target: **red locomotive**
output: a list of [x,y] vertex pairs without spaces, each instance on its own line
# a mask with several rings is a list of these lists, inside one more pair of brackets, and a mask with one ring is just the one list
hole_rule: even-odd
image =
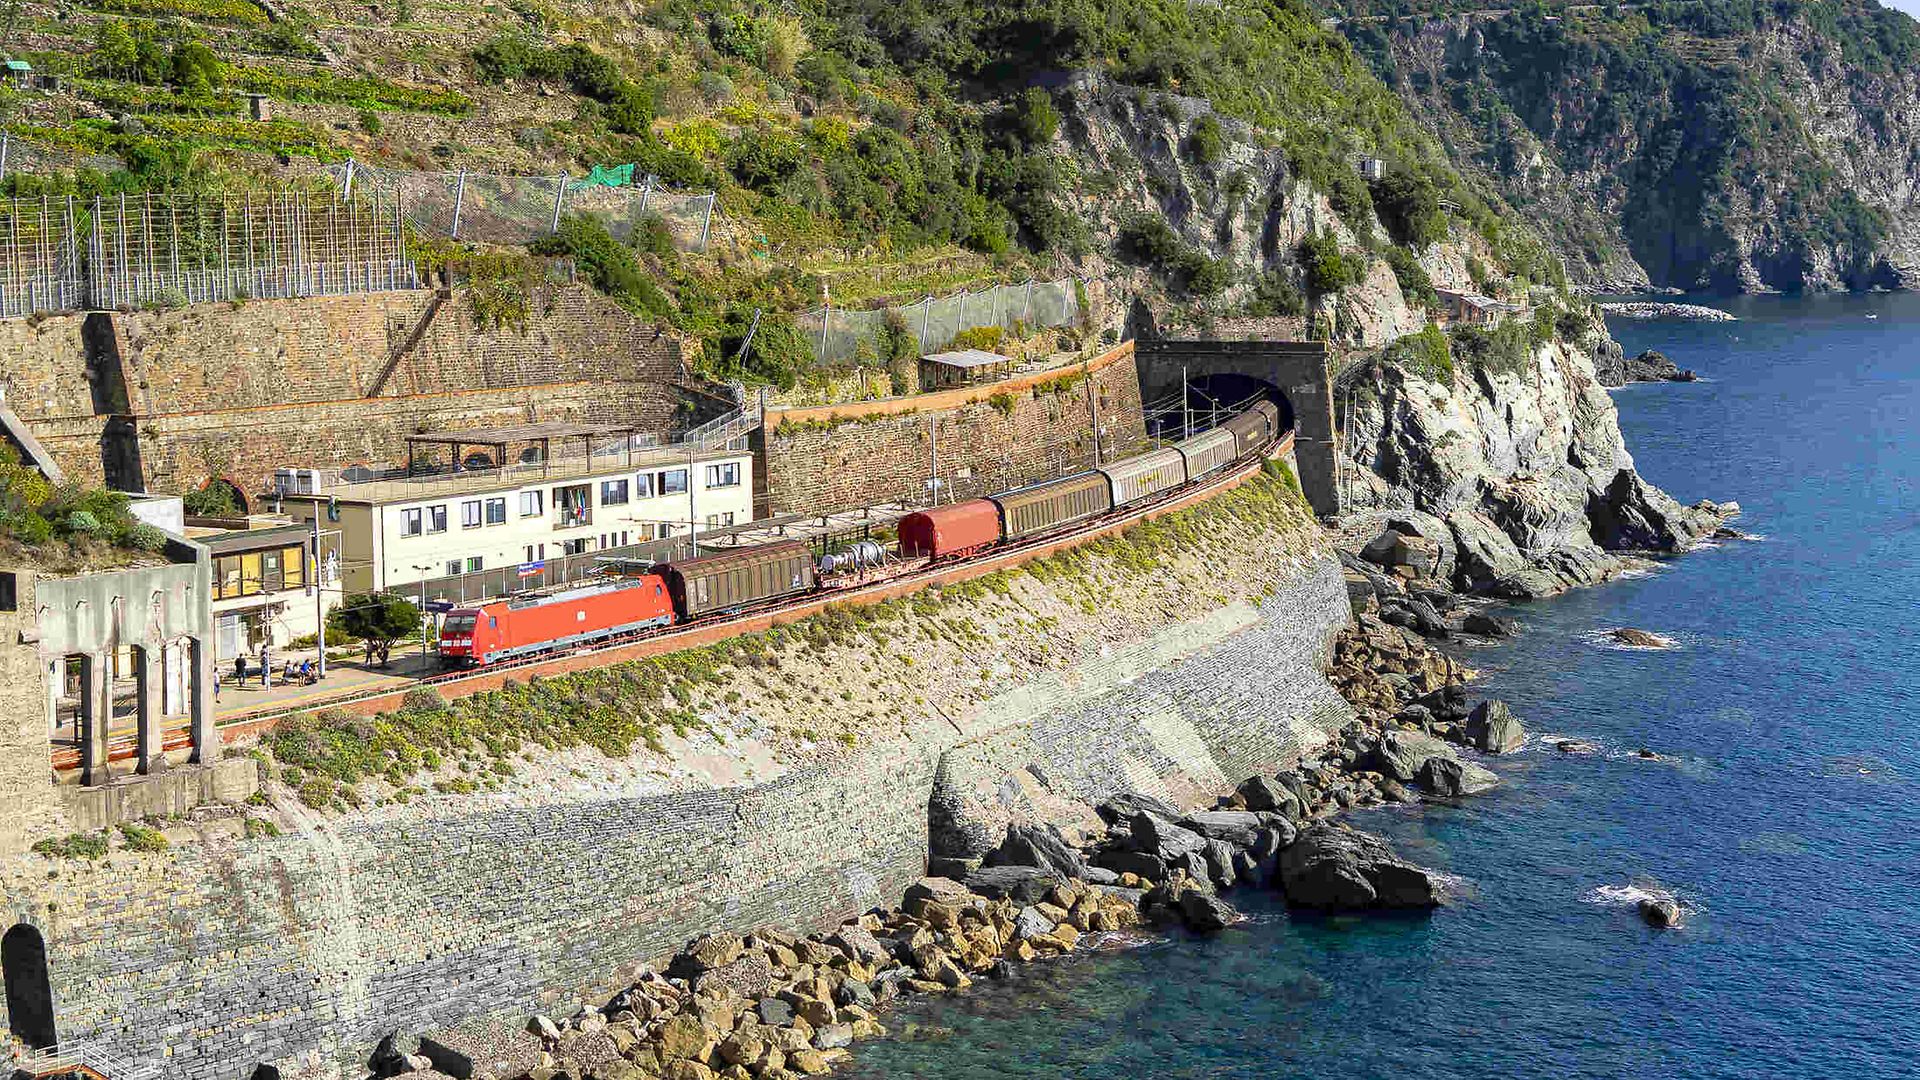
[[446,661],[477,664],[493,663],[526,655],[587,644],[600,639],[672,623],[675,615],[662,577],[653,573],[522,600],[507,599],[450,612],[443,622],[439,645],[440,654]]

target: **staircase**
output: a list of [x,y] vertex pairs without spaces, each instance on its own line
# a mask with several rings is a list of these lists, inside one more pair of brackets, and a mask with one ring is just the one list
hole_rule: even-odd
[[369,398],[379,397],[401,362],[419,345],[440,309],[453,296],[450,289],[442,288],[436,290],[409,333],[391,350],[375,380],[362,396]]

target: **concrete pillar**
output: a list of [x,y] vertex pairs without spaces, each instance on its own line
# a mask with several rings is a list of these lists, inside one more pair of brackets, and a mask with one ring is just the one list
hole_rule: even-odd
[[214,673],[214,650],[209,642],[199,637],[188,638],[189,677],[188,684],[191,719],[192,745],[190,761],[197,764],[211,764],[219,760],[219,743],[212,693]]
[[167,763],[164,750],[164,733],[163,728],[165,675],[163,661],[164,649],[140,648],[138,654],[140,690],[137,720],[137,771],[143,775],[165,770]]
[[95,652],[86,655],[83,662],[84,698],[82,708],[76,719],[81,752],[82,784],[90,786],[104,785],[110,777],[108,754],[112,707],[112,654]]

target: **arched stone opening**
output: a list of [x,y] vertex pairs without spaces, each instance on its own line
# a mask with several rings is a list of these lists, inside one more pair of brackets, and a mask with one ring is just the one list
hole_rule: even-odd
[[1293,430],[1295,419],[1293,406],[1284,390],[1270,381],[1246,374],[1229,372],[1197,375],[1187,379],[1183,396],[1156,403],[1161,407],[1150,419],[1159,437],[1173,439],[1212,427],[1258,400],[1269,400],[1279,411],[1283,430]]
[[13,1035],[28,1046],[38,1049],[53,1048],[58,1040],[49,967],[44,939],[38,928],[26,923],[19,923],[10,928],[0,940],[0,975],[4,980],[9,1026]]

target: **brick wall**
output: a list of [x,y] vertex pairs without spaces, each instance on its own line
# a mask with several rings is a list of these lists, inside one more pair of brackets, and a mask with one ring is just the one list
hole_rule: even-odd
[[[0,376],[12,406],[72,476],[99,483],[107,477],[108,446],[119,436],[138,442],[128,453],[149,491],[178,492],[204,483],[211,462],[248,493],[262,489],[275,468],[404,462],[404,436],[416,431],[534,420],[600,420],[664,430],[681,416],[682,395],[675,387],[690,381],[685,344],[581,285],[537,292],[525,328],[481,328],[464,292],[435,305],[433,292],[421,290],[306,299],[196,305],[179,311],[81,315],[0,322]],[[419,338],[381,383],[389,357],[418,330]],[[106,414],[125,408],[131,421],[116,426]]]
[[[881,402],[768,412],[763,459],[771,513],[820,512],[925,497],[934,462],[956,499],[990,494],[1091,466],[1094,452],[1093,415],[1098,410],[1102,460],[1138,447],[1144,438],[1139,382],[1129,342],[1084,365],[965,389]],[[1072,385],[1057,385],[1064,375]]]
[[488,1016],[554,1009],[610,986],[620,966],[661,956],[702,931],[767,923],[808,927],[892,898],[922,869],[935,768],[981,798],[1058,818],[1060,801],[1097,795],[1124,784],[1190,798],[1219,791],[1251,772],[1276,766],[1319,741],[1349,715],[1316,669],[1347,608],[1338,566],[1322,547],[1284,562],[1267,598],[1175,621],[1121,649],[1090,649],[1080,663],[999,692],[942,718],[922,718],[896,738],[864,742],[839,760],[728,788],[661,793],[646,771],[597,775],[593,783],[530,798],[473,796],[302,822],[299,832],[272,838],[218,840],[156,856],[117,854],[105,864],[63,864],[56,880],[31,856],[0,865],[0,901],[47,935],[65,1037],[99,1040],[129,1058],[166,1061],[166,1075],[187,1080],[241,1078],[263,1059],[298,1077],[342,1076],[388,1030],[429,1031]]

